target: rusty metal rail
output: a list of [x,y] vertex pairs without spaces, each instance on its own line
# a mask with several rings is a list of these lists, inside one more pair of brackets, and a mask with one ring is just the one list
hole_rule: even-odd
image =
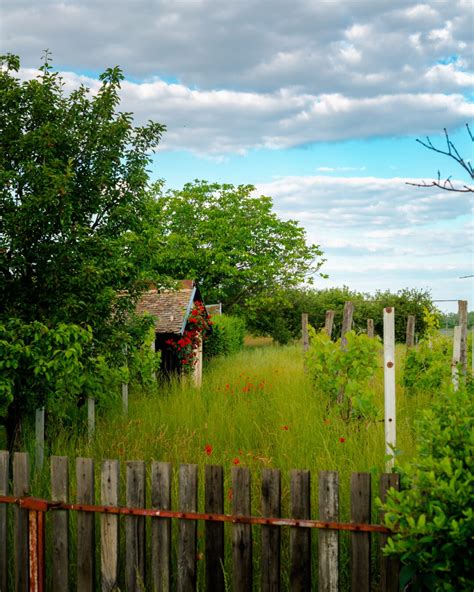
[[177,511],[154,509],[134,508],[115,506],[94,505],[54,502],[29,496],[22,497],[8,496],[2,495],[0,499],[0,504],[14,504],[28,512],[29,536],[29,568],[30,592],[44,592],[45,578],[45,512],[61,510],[132,516],[146,516],[156,518],[168,518],[184,520],[198,520],[212,522],[227,522],[237,524],[263,525],[270,526],[282,526],[336,530],[359,532],[371,532],[385,534],[391,534],[391,530],[383,526],[371,524],[344,523],[304,519],[280,518],[268,518],[264,517]]

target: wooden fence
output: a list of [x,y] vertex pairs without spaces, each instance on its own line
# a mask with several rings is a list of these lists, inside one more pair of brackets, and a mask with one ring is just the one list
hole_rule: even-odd
[[[177,509],[172,511],[173,472],[170,463],[152,462],[147,476],[147,465],[141,461],[125,462],[124,495],[120,491],[120,463],[116,460],[104,460],[96,473],[101,476],[95,484],[96,466],[91,458],[77,458],[75,465],[75,479],[71,479],[68,457],[51,456],[50,501],[31,497],[29,457],[26,453],[14,453],[12,460],[7,452],[0,451],[0,591],[53,590],[103,591],[196,590],[198,579],[208,591],[289,590],[314,590],[334,592],[340,589],[340,531],[350,531],[350,589],[359,592],[374,590],[398,592],[398,564],[379,553],[390,532],[382,526],[371,523],[371,476],[367,473],[353,473],[350,482],[350,522],[339,523],[339,478],[337,472],[321,471],[318,480],[318,519],[311,518],[311,473],[305,470],[291,470],[288,505],[290,518],[281,518],[282,492],[280,470],[262,469],[260,515],[251,514],[251,473],[246,467],[232,467],[230,488],[224,489],[224,469],[211,464],[205,467],[203,492],[198,487],[198,465],[182,465],[178,468]],[[383,500],[389,487],[398,487],[397,475],[385,474],[381,476],[379,491]],[[198,541],[198,524],[204,520],[202,538]],[[232,514],[224,514],[225,502],[230,505]],[[230,534],[225,536],[225,523],[230,523]],[[374,556],[380,559],[374,566]]]

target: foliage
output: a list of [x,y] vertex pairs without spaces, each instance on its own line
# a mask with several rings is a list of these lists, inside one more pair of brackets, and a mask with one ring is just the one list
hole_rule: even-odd
[[[86,369],[93,355],[95,367],[103,370],[121,356],[111,355],[119,351],[128,331],[129,318],[137,296],[153,276],[151,269],[156,236],[148,231],[147,223],[150,200],[145,190],[148,178],[146,168],[164,130],[163,126],[152,122],[142,127],[133,127],[131,114],[117,112],[119,101],[118,93],[123,76],[119,68],[108,69],[100,76],[101,86],[94,96],[83,86],[67,94],[60,76],[53,70],[46,52],[38,78],[22,81],[15,77],[21,64],[16,56],[9,55],[1,57],[0,84],[0,130],[2,141],[0,157],[0,282],[1,320],[18,319],[19,340],[39,323],[59,339],[55,349],[63,351],[55,357],[55,350],[37,347],[32,358],[38,369],[55,365],[69,353],[68,339],[79,345],[81,334],[77,327],[92,334],[90,347],[81,349],[86,358],[79,361]],[[8,397],[23,398],[15,409],[33,411],[33,401],[41,397],[42,386],[38,380],[30,383],[32,390],[19,389],[25,380],[18,371]],[[8,421],[20,420],[11,408]]]
[[451,341],[439,333],[439,320],[426,309],[424,319],[428,328],[426,337],[420,340],[416,348],[411,348],[407,353],[404,366],[402,383],[407,389],[409,393],[422,391],[436,393],[442,385],[446,386],[450,382],[451,372],[451,364],[450,355],[452,348]]
[[205,343],[204,353],[206,361],[214,357],[233,354],[237,352],[243,348],[246,328],[243,319],[239,317],[227,315],[214,316],[212,331],[209,335]]
[[180,337],[174,337],[167,340],[166,345],[175,351],[184,372],[188,373],[192,372],[193,368],[197,361],[197,351],[203,340],[207,338],[207,334],[213,323],[210,319],[202,302],[196,301],[192,310],[188,318],[186,327],[183,333]]
[[322,396],[327,400],[328,404],[334,406],[337,402],[341,413],[347,418],[368,419],[375,419],[378,413],[374,403],[370,381],[374,376],[379,363],[380,341],[376,338],[370,338],[363,334],[357,335],[353,330],[346,334],[346,344],[342,348],[340,340],[333,343],[324,331],[318,333],[310,326],[310,347],[306,356],[306,367],[318,396]]
[[474,562],[474,549],[472,542],[474,535],[474,511],[471,503],[474,498],[474,432],[473,428],[474,408],[472,393],[463,390],[456,393],[445,393],[428,409],[423,412],[416,426],[416,433],[418,438],[417,453],[410,463],[402,467],[402,491],[390,491],[384,508],[386,525],[398,532],[389,540],[385,550],[387,554],[399,556],[403,565],[402,574],[403,584],[411,583],[410,590],[442,591],[449,592],[474,590],[474,579],[472,569]]
[[253,195],[255,188],[250,185],[211,184],[204,180],[186,184],[182,190],[163,192],[162,184],[155,185],[154,193],[157,199],[154,221],[158,235],[163,238],[164,243],[158,254],[160,271],[172,277],[191,277],[197,280],[206,301],[221,302],[229,313],[256,295],[271,292],[279,287],[297,285],[319,269],[323,261],[319,247],[307,244],[305,232],[294,220],[282,220],[272,211],[272,201],[270,197]]
[[351,300],[354,304],[353,328],[358,332],[366,331],[368,318],[373,318],[375,334],[382,336],[383,332],[383,308],[389,306],[395,307],[395,329],[397,342],[405,342],[407,315],[414,315],[416,319],[416,332],[421,337],[428,331],[423,312],[425,308],[435,311],[430,294],[424,290],[406,289],[394,293],[379,291],[372,295],[351,290],[347,287],[318,290],[307,288],[293,288],[280,290],[253,298],[243,312],[249,329],[257,334],[270,335],[279,343],[286,343],[301,336],[301,314],[307,312],[311,326],[320,328],[324,326],[326,310],[335,311],[333,330],[333,335],[340,335],[341,331],[344,303]]

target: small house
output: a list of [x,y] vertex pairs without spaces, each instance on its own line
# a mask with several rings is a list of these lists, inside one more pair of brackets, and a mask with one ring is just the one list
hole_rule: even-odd
[[[183,374],[183,360],[180,356],[178,344],[185,343],[190,329],[192,331],[196,307],[203,303],[202,297],[196,283],[192,280],[182,280],[176,290],[163,290],[151,289],[143,294],[136,307],[136,312],[140,314],[147,313],[154,317],[155,323],[155,350],[161,352],[161,371],[166,376],[179,375]],[[202,375],[202,342],[195,348],[192,372],[196,384],[200,386]],[[200,309],[208,321],[209,315],[203,305]]]

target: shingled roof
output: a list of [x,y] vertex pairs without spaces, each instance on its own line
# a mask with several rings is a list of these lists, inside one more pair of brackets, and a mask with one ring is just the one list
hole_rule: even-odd
[[156,333],[162,333],[183,334],[188,317],[193,307],[193,303],[201,298],[198,288],[192,280],[183,280],[177,290],[173,290],[159,291],[155,289],[150,290],[143,294],[137,305],[136,310],[137,314],[149,313],[155,318],[155,327]]

